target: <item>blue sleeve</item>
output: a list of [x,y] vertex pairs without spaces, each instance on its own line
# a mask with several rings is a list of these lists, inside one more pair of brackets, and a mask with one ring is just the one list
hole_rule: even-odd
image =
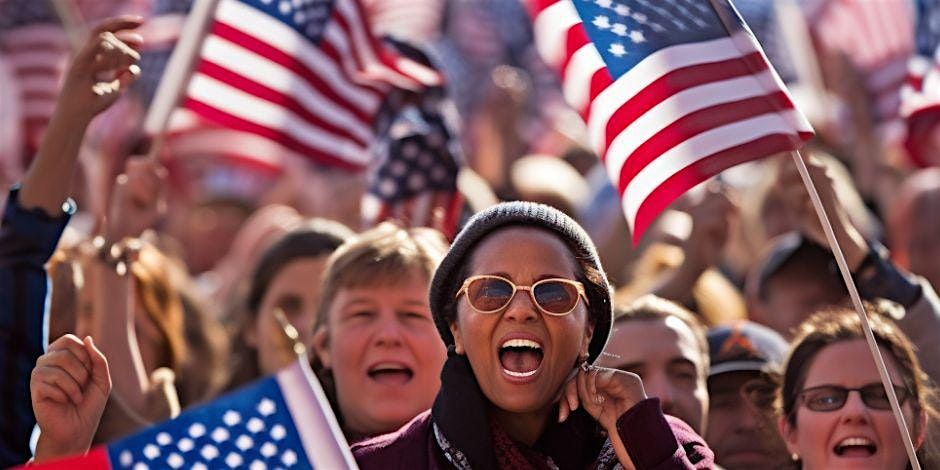
[[44,266],[52,255],[74,209],[74,204],[70,201],[63,205],[63,214],[54,218],[40,210],[27,210],[18,205],[18,190],[13,188],[0,222],[0,469],[23,463],[32,456],[28,444],[35,421],[31,406],[29,384],[31,371],[37,359],[44,351],[44,317],[46,312],[47,278]]

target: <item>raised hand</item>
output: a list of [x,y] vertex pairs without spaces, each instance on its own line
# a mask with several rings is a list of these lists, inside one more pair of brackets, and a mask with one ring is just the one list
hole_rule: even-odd
[[19,201],[24,208],[38,208],[51,215],[58,215],[69,192],[81,144],[86,130],[93,117],[114,103],[140,72],[137,63],[140,57],[134,48],[142,42],[141,37],[126,30],[138,27],[142,21],[139,17],[120,17],[106,21],[93,30],[89,39],[76,56],[67,72],[63,86],[57,101],[55,112],[43,137],[38,153],[23,180]]
[[619,461],[624,468],[634,468],[626,448],[620,438],[617,426],[618,419],[632,407],[647,397],[640,377],[636,374],[619,370],[588,365],[584,363],[577,371],[575,376],[567,382],[563,388],[559,409],[559,421],[563,421],[580,406],[597,421],[607,433]]
[[153,227],[166,210],[166,190],[167,170],[152,158],[136,157],[126,161],[125,171],[116,178],[111,197],[106,238],[111,241],[118,241],[125,237],[137,237],[145,230]]
[[74,117],[83,117],[89,119],[113,104],[137,77],[140,72],[138,65],[141,56],[136,50],[142,43],[142,36],[128,31],[141,25],[143,19],[133,16],[122,16],[106,20],[92,31],[86,43],[77,54],[65,78],[58,110]]
[[[858,231],[840,202],[836,193],[834,180],[823,163],[817,158],[811,156],[804,159],[808,172],[833,227],[834,232],[841,248],[844,252],[850,268],[854,270],[861,262],[868,252],[868,247],[862,234]],[[773,189],[779,193],[787,215],[801,233],[821,246],[829,246],[817,213],[795,165],[792,161],[782,161],[777,181]]]
[[39,462],[85,452],[89,448],[110,393],[111,381],[106,358],[95,345],[91,337],[85,337],[83,341],[70,333],[59,338],[49,346],[48,352],[39,358],[31,376],[30,386],[32,405],[41,433],[36,449],[35,460]]
[[620,416],[637,403],[647,398],[641,379],[637,374],[609,368],[585,365],[577,371],[576,375],[565,384],[559,408],[559,421],[563,421],[580,406],[600,423],[602,427],[610,433],[617,434],[616,423]]
[[725,246],[728,240],[733,220],[737,213],[737,208],[724,190],[716,185],[710,187],[700,202],[688,210],[693,222],[692,230],[683,247],[685,254],[685,264],[692,264],[704,270],[721,262]]

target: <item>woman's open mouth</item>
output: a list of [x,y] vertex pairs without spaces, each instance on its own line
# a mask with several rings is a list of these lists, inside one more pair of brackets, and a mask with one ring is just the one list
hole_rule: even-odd
[[870,439],[862,437],[850,437],[842,440],[833,447],[833,451],[838,457],[859,458],[866,458],[875,455],[877,451],[877,445]]
[[541,345],[534,340],[516,338],[507,340],[501,345],[498,353],[504,373],[515,378],[525,378],[533,376],[538,370],[541,364],[543,357],[543,351]]
[[367,370],[367,375],[373,380],[384,385],[405,385],[413,378],[414,372],[409,368],[401,363],[393,362],[383,362],[374,365]]

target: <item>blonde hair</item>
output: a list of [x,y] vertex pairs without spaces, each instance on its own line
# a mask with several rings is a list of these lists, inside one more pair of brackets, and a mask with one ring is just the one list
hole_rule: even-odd
[[327,325],[329,311],[335,296],[340,289],[372,286],[393,285],[405,279],[407,274],[418,274],[424,276],[429,282],[438,265],[445,255],[448,245],[443,235],[436,230],[428,228],[415,228],[407,229],[391,222],[383,222],[375,227],[349,239],[330,256],[325,269],[317,313],[315,329]]

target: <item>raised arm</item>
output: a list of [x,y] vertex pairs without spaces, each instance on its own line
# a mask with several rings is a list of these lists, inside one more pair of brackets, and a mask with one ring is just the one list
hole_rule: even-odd
[[[136,63],[137,55],[119,40],[108,38],[112,44],[105,47],[99,33],[117,34],[131,44],[139,43],[139,38],[122,31],[140,25],[140,19],[124,18],[106,22],[98,29],[76,57],[67,75],[56,106],[56,110],[40,145],[40,149],[19,189],[12,191],[0,223],[0,378],[0,424],[0,468],[14,465],[29,459],[29,438],[36,421],[30,406],[30,374],[45,346],[44,330],[47,289],[47,279],[44,266],[53,252],[75,206],[65,207],[81,141],[91,119],[114,102],[133,80],[136,72],[130,67]],[[99,81],[112,82],[103,85]]]

